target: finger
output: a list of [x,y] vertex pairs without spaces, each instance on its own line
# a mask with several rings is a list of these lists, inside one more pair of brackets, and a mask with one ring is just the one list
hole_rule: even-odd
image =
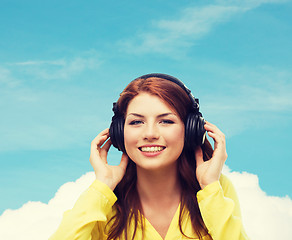
[[91,147],[90,151],[92,156],[96,156],[99,155],[100,147],[106,140],[107,138],[107,136],[101,136],[103,137],[99,137],[98,140],[94,141],[92,141],[91,146]]
[[203,153],[201,147],[197,147],[195,151],[195,155],[196,161],[197,166],[202,165],[200,164],[204,163],[203,158]]
[[204,126],[205,130],[209,132],[213,132],[219,134],[223,134],[217,126],[208,122],[206,122]]
[[103,139],[106,135],[108,138],[109,134],[109,130],[108,128],[106,129],[101,132],[93,139],[92,143],[95,145],[103,145],[101,144],[100,143],[100,139]]
[[107,135],[109,132],[109,128],[107,128],[105,129],[98,134],[97,137],[100,136]]
[[102,159],[103,160],[106,162],[107,162],[107,155],[112,143],[111,143],[110,139],[106,141],[106,142],[100,150],[100,156]]
[[217,134],[212,132],[208,132],[208,134],[212,139],[213,137],[214,143],[214,149],[213,156],[220,156],[219,159],[226,161],[228,154],[227,156],[226,147],[226,142],[225,137],[223,133],[221,134]]
[[127,154],[123,153],[121,158],[121,162],[120,162],[119,166],[125,171],[128,164],[129,159]]
[[106,129],[101,132],[92,140],[91,145],[90,153],[93,155],[96,155],[100,149],[100,148],[109,137],[109,131],[110,130]]
[[91,145],[92,150],[94,150],[103,145],[103,144],[109,136],[109,131],[110,130],[106,129],[104,130],[100,133],[92,140]]
[[224,144],[225,146],[225,135],[222,133],[218,133],[209,131],[208,133],[208,137],[209,135],[215,142],[215,144]]
[[204,127],[206,130],[208,134],[208,136],[210,136],[215,142],[216,143],[225,143],[225,136],[223,132],[221,132],[219,128],[215,125],[208,122],[207,121],[205,125],[204,126]]

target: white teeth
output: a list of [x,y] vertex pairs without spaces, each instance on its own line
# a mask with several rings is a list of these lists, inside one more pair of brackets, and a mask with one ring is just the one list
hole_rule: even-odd
[[144,152],[156,152],[164,150],[163,149],[163,147],[157,146],[153,147],[141,147],[141,151]]

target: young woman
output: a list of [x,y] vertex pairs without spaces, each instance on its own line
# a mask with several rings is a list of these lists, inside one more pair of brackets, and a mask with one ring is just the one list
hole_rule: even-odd
[[[227,157],[224,134],[214,125],[204,120],[199,110],[198,100],[194,98],[188,89],[177,79],[171,76],[162,74],[149,74],[140,77],[131,82],[123,91],[113,109],[114,113],[110,129],[105,129],[91,142],[90,162],[95,172],[96,179],[89,188],[80,196],[73,209],[66,212],[59,228],[49,240],[67,240],[71,239],[88,240],[102,239],[107,240],[116,239],[175,240],[179,239],[228,240],[239,240],[248,239],[243,228],[238,200],[233,185],[221,172]],[[120,164],[116,166],[107,165],[107,154],[112,144],[123,152]],[[214,141],[214,151],[205,136],[205,131]]]

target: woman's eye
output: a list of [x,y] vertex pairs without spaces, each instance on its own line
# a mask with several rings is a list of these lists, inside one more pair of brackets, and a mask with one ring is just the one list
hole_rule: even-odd
[[164,124],[173,124],[174,122],[174,121],[166,119],[167,120],[164,120],[160,121]]
[[134,120],[129,123],[131,125],[136,125],[144,123],[140,120]]

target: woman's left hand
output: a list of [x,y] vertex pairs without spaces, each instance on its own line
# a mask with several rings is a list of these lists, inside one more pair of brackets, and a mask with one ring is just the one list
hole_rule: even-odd
[[226,146],[225,139],[225,135],[213,124],[206,122],[204,126],[208,134],[214,141],[214,151],[211,159],[207,161],[203,161],[203,153],[201,147],[197,147],[195,154],[197,167],[196,172],[197,179],[202,189],[207,186],[207,185],[219,180],[223,166],[227,158]]

